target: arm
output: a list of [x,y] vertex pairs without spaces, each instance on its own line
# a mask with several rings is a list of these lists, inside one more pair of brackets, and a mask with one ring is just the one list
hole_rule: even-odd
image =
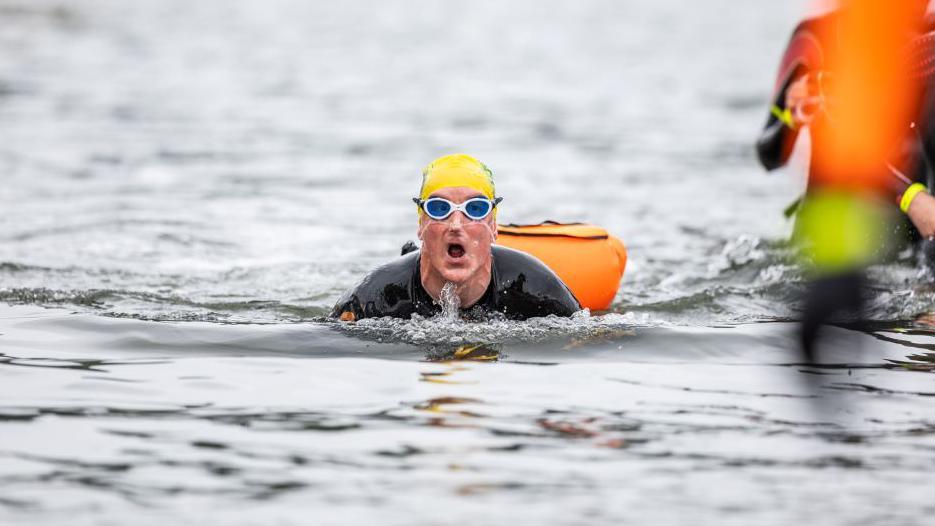
[[804,99],[815,96],[807,90],[815,85],[801,79],[818,79],[812,73],[818,72],[824,69],[825,41],[832,41],[836,15],[832,12],[823,16],[802,21],[793,32],[782,57],[778,70],[769,117],[756,145],[758,157],[762,165],[768,170],[773,170],[784,165],[791,154],[803,122],[796,122],[796,105]]
[[935,198],[926,191],[922,191],[915,196],[911,201],[906,213],[915,227],[919,232],[921,236],[931,240],[935,234]]
[[[931,239],[935,234],[935,198],[928,192],[935,173],[932,161],[935,157],[935,88],[929,80],[924,87],[919,118],[909,126],[903,139],[898,145],[888,164],[888,168],[891,174],[889,187],[896,203],[907,216],[922,237]],[[903,174],[902,168],[908,172]]]
[[335,318],[341,321],[355,321],[364,317],[360,302],[355,289],[350,290],[341,297],[333,308],[330,314],[330,318]]
[[813,122],[818,113],[824,111],[824,100],[821,89],[822,72],[813,73],[803,67],[799,67],[789,77],[783,87],[778,93],[772,106],[770,116],[757,144],[760,161],[770,171],[785,164],[790,156],[800,130]]
[[899,194],[900,207],[907,215],[922,237],[930,239],[935,235],[935,198],[929,192],[928,188],[920,185],[929,185],[933,174],[932,160],[935,153],[935,99],[935,91],[932,86],[926,86],[926,93],[923,99],[923,110],[921,114],[920,125],[913,127],[913,142],[916,150],[914,156],[916,169],[914,181],[902,182],[902,187]]
[[772,113],[767,123],[756,143],[756,148],[759,161],[767,170],[772,171],[784,165],[788,160],[798,132],[790,129]]

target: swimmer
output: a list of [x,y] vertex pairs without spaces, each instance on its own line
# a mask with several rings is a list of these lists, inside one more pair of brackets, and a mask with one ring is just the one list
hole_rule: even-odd
[[[780,68],[778,84],[770,114],[756,145],[759,161],[769,171],[787,164],[801,130],[808,128],[812,136],[808,183],[808,193],[813,191],[817,181],[827,179],[827,169],[813,161],[819,156],[817,136],[827,133],[833,122],[833,101],[828,92],[833,91],[834,75],[824,69],[825,56],[837,41],[841,13],[835,10],[821,16],[802,21],[793,34]],[[893,203],[905,214],[913,228],[909,233],[913,240],[935,240],[935,197],[930,192],[935,181],[935,79],[931,67],[932,39],[935,34],[935,24],[930,16],[925,23],[924,35],[917,38],[907,51],[919,55],[912,58],[922,83],[925,102],[919,116],[906,124],[900,142],[894,146],[892,157],[879,164],[886,173],[886,192]],[[927,2],[918,2],[921,13]],[[797,202],[788,211],[794,213]],[[897,169],[904,164],[908,169]]]
[[469,155],[455,154],[441,157],[427,166],[423,172],[419,197],[413,199],[418,208],[419,222],[417,231],[422,247],[374,270],[338,301],[330,315],[343,321],[352,321],[372,317],[410,318],[414,314],[433,316],[442,312],[445,304],[458,306],[460,315],[472,319],[484,319],[492,314],[519,320],[550,315],[569,316],[581,309],[578,300],[557,275],[538,259],[523,252],[493,244],[497,237],[496,210],[502,198],[496,196],[492,173],[485,165]]

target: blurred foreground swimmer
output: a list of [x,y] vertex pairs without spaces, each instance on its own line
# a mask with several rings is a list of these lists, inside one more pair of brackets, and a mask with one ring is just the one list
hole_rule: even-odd
[[[820,16],[803,20],[794,31],[782,59],[776,79],[769,116],[756,144],[759,161],[768,170],[774,170],[788,163],[801,131],[809,130],[811,146],[807,194],[812,194],[832,179],[851,179],[855,186],[860,183],[858,174],[835,174],[835,163],[821,162],[828,154],[821,149],[829,142],[827,138],[843,126],[839,97],[843,88],[831,62],[833,57],[846,57],[853,52],[842,43],[842,33],[847,29],[841,7]],[[890,244],[906,241],[935,240],[935,197],[930,192],[935,189],[935,52],[935,18],[926,12],[927,1],[913,0],[912,15],[919,20],[918,34],[907,38],[900,55],[889,58],[891,63],[907,63],[899,84],[909,94],[885,92],[884,108],[888,115],[898,115],[900,132],[891,137],[893,142],[878,162],[880,175],[873,177],[873,190],[900,210],[908,221],[908,225],[900,224],[891,235]],[[868,130],[882,125],[865,112],[854,119],[864,119],[863,127]],[[796,214],[808,199],[799,199],[786,210],[787,217]],[[929,253],[930,266],[935,266],[935,250],[923,247]],[[912,109],[901,112],[899,102],[902,98],[916,103],[902,104]],[[882,3],[878,9],[892,11]]]
[[582,308],[575,296],[557,275],[538,259],[524,252],[494,245],[497,235],[496,212],[502,198],[496,197],[492,172],[482,163],[469,155],[455,154],[438,158],[424,169],[419,197],[414,198],[419,214],[418,236],[423,247],[374,270],[339,300],[331,315],[345,322],[372,317],[410,318],[413,314],[432,317],[447,309],[472,319],[484,319],[492,314],[520,320],[551,315],[569,316]]

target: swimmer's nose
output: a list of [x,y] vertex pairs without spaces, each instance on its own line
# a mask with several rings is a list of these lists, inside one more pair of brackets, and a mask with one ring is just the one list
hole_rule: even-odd
[[459,211],[455,211],[452,215],[451,219],[449,223],[449,228],[458,229],[462,228],[462,222],[463,214]]

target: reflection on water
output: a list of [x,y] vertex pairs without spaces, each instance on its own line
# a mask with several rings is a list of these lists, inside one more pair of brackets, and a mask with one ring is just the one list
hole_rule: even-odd
[[503,346],[484,344],[466,344],[451,348],[435,348],[426,353],[426,361],[477,361],[486,362],[497,361],[500,357],[500,348]]
[[[294,325],[267,326],[241,351],[218,352],[218,342],[241,340],[243,326],[204,324],[182,351],[170,342],[189,325],[118,320],[17,307],[4,309],[0,329],[10,350],[0,358],[0,455],[1,517],[11,523],[139,517],[143,511],[177,522],[240,523],[264,522],[303,523],[310,515],[328,523],[355,523],[378,514],[391,522],[434,523],[512,517],[517,506],[535,502],[522,521],[576,523],[583,514],[598,522],[624,521],[636,514],[658,520],[786,519],[849,523],[875,513],[910,523],[925,506],[935,443],[935,423],[930,420],[935,391],[931,376],[914,368],[932,363],[918,348],[930,334],[879,330],[870,334],[850,334],[863,345],[873,342],[879,352],[855,356],[849,343],[830,347],[818,365],[790,364],[788,350],[795,337],[792,324],[766,324],[724,328],[642,328],[575,338],[575,346],[556,345],[552,335],[487,344],[433,345],[399,353],[399,343],[363,339],[352,331],[335,331],[326,349],[283,348]],[[834,342],[848,342],[845,329],[830,328]],[[793,511],[776,508],[782,498],[800,503]],[[30,336],[38,332],[56,335],[50,345]],[[146,329],[148,344],[126,337]],[[899,491],[880,491],[880,479]],[[820,378],[820,383],[803,384],[804,376]]]

